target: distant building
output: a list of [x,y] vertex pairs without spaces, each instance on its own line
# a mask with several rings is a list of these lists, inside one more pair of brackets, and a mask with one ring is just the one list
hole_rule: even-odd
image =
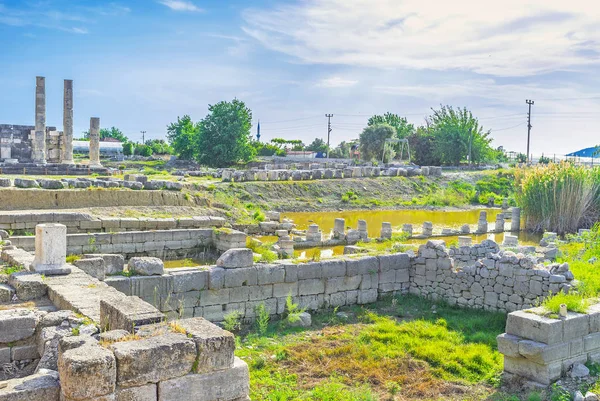
[[600,147],[588,147],[590,148],[585,148],[578,151],[567,154],[566,156],[571,157],[590,157],[588,158],[596,157],[600,158]]
[[[100,141],[99,143],[100,153],[104,155],[110,156],[114,156],[119,155],[123,153],[123,145],[121,142],[105,141]],[[73,141],[73,152],[80,154],[89,154],[89,141]]]

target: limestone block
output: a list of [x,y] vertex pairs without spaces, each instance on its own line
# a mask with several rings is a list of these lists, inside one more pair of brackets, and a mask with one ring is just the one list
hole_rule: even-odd
[[562,365],[560,361],[555,362],[545,365],[541,365],[523,358],[514,358],[505,356],[504,361],[504,371],[510,373],[520,376],[541,384],[548,385],[560,378],[562,370]]
[[[321,263],[317,262],[310,263],[305,263],[296,265],[295,273],[296,275],[296,280],[313,279],[318,278],[322,278],[323,271]],[[286,266],[286,282],[289,282],[288,277],[288,269],[290,272],[290,280],[291,278],[291,270],[294,270],[290,267]]]
[[37,188],[38,184],[36,180],[29,179],[15,178],[14,181],[14,186],[20,188]]
[[527,359],[540,364],[547,364],[554,361],[557,361],[568,358],[570,350],[569,343],[562,343],[551,346],[531,340],[523,340],[519,342],[519,353]]
[[159,322],[164,319],[164,315],[151,305],[145,302],[138,297],[134,296],[128,296],[130,297],[120,298],[117,300],[107,298],[100,301],[100,324],[102,328],[111,330],[120,329],[132,332],[138,327],[145,325]]
[[47,223],[45,224],[40,224],[36,226],[35,244],[35,256],[33,262],[33,268],[36,272],[47,275],[62,274],[69,274],[71,269],[66,266],[66,248],[67,242],[66,240],[67,228],[64,224]]
[[520,357],[519,348],[519,343],[522,339],[520,337],[504,333],[497,336],[497,341],[498,351],[502,354],[509,357]]
[[386,255],[382,255],[378,257],[381,272],[385,272],[389,270],[406,269],[410,268],[410,259],[407,253],[398,253],[396,254]]
[[103,282],[105,278],[105,263],[103,258],[97,257],[95,258],[90,258],[80,259],[74,262],[73,264],[91,276]]
[[129,388],[117,389],[115,395],[115,401],[157,401],[157,395],[158,393],[156,384],[147,384],[147,385]]
[[0,310],[0,343],[7,343],[19,341],[30,337],[34,334],[37,320],[35,314],[31,311],[27,309],[12,309],[10,310]]
[[322,278],[337,277],[342,277],[346,275],[346,261],[342,260],[329,260],[321,262]]
[[300,296],[306,295],[321,294],[325,292],[325,284],[323,280],[319,279],[308,279],[306,280],[300,280],[298,283],[298,291]]
[[359,259],[351,259],[346,261],[347,272],[348,276],[362,275],[369,274],[377,274],[379,270],[379,260],[375,257],[364,257]]
[[187,335],[195,342],[197,350],[197,361],[195,364],[195,373],[204,373],[226,369],[233,367],[234,361],[235,338],[231,333],[222,329],[205,319],[200,317],[189,319],[184,319],[177,322],[178,326],[184,329]]
[[249,392],[249,374],[247,364],[237,357],[235,359],[233,368],[212,373],[188,375],[178,378],[159,382],[158,387],[159,401],[205,401],[228,400],[234,401],[241,400],[246,400]]
[[0,303],[7,303],[11,302],[15,294],[15,292],[14,288],[13,288],[8,285],[4,284],[0,284]]
[[129,260],[128,265],[128,270],[136,274],[145,276],[156,275],[162,275],[164,272],[164,264],[162,260],[154,257],[134,257]]
[[118,274],[123,272],[124,266],[124,256],[117,254],[84,254],[83,256],[86,258],[102,258],[104,261],[105,273],[108,275]]
[[209,270],[201,270],[194,268],[193,270],[177,271],[171,272],[171,276],[173,277],[173,289],[174,293],[184,293],[192,291],[200,291],[205,289],[208,287],[209,275]]
[[227,269],[225,272],[224,286],[227,288],[235,288],[245,286],[253,286],[257,285],[258,271],[256,267],[248,267],[244,268],[232,269]]
[[16,379],[8,380],[1,383],[7,385],[0,389],[0,400],[5,401],[51,401],[58,400],[60,396],[60,385],[57,371],[42,371],[32,375]]
[[544,343],[550,345],[554,345],[563,342],[563,320],[552,319],[541,316],[534,313],[523,311],[517,311],[509,314],[507,320],[506,329],[506,333],[518,336],[522,338]]
[[251,249],[245,248],[234,248],[228,250],[224,253],[221,256],[217,261],[217,266],[228,269],[243,268],[250,267],[254,264],[253,257],[253,253]]
[[281,283],[285,282],[285,270],[284,266],[278,265],[257,265],[258,285]]
[[110,345],[116,359],[117,371],[117,382],[121,388],[140,386],[149,383],[154,383],[186,375],[191,371],[196,357],[196,344],[184,334],[174,333],[169,333],[135,341],[119,342]]
[[563,321],[563,341],[567,342],[587,336],[590,332],[589,315],[569,312],[566,317]]
[[98,345],[84,345],[80,347],[67,350],[59,354],[58,369],[60,377],[61,387],[62,393],[67,397],[78,400],[92,399],[113,393],[115,389],[117,369],[115,361],[115,357],[111,351]]

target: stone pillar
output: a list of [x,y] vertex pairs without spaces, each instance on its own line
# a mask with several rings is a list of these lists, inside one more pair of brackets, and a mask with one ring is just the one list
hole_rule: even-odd
[[520,208],[516,207],[513,207],[512,210],[511,223],[511,227],[510,231],[513,232],[519,232],[520,230],[520,216],[521,218],[520,211],[521,213]]
[[62,149],[63,151],[61,156],[63,164],[73,164],[73,80],[64,80],[64,92],[63,115],[63,144]]
[[49,223],[47,224],[39,224],[36,226],[35,241],[35,254],[33,264],[33,270],[38,273],[47,275],[68,274],[71,270],[66,264],[67,234],[67,229],[64,224]]
[[366,220],[358,220],[358,232],[359,230],[361,240],[364,241],[368,240],[368,235],[367,224]]
[[36,90],[35,113],[35,129],[32,141],[32,158],[34,163],[45,164],[46,162],[46,154],[45,150],[46,144],[46,110],[45,87],[45,78],[38,76],[36,79]]
[[486,233],[488,232],[487,213],[486,211],[481,211],[479,216],[477,232],[480,233]]
[[381,239],[391,239],[392,235],[392,226],[390,222],[382,222],[382,226],[380,235],[381,237]]
[[518,237],[513,235],[505,234],[504,236],[504,240],[503,245],[509,247],[517,247],[518,245]]
[[92,117],[90,120],[90,126],[89,141],[90,139],[89,148],[89,167],[101,167],[99,153],[100,132],[99,134],[100,126],[100,119],[96,117]]
[[413,231],[413,225],[411,224],[403,224],[402,231],[403,233],[407,233],[408,235],[412,237]]
[[504,215],[503,213],[499,213],[496,217],[495,230],[496,233],[499,233],[504,232],[505,228],[504,227],[505,224]]
[[279,247],[279,252],[282,256],[289,257],[293,257],[294,255],[294,242],[295,241],[291,240],[290,236],[281,236],[283,237],[279,237],[277,244]]
[[427,237],[430,237],[432,234],[433,230],[433,226],[432,222],[424,222],[423,225],[422,230],[422,234]]
[[459,247],[467,246],[471,246],[472,244],[472,237],[468,236],[459,236],[458,239],[458,243]]
[[461,233],[464,234],[470,234],[471,229],[469,224],[465,224],[461,226]]
[[319,229],[319,226],[316,224],[311,224],[308,228],[307,232],[306,233],[306,240],[309,242],[321,242],[322,240],[322,233]]
[[336,218],[334,222],[333,237],[335,239],[341,239],[345,238],[345,220],[342,218]]

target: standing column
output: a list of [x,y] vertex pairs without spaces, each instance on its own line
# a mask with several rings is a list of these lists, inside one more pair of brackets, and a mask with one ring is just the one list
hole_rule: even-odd
[[520,208],[516,207],[512,207],[511,227],[511,232],[516,232],[520,231],[520,226],[521,212]]
[[100,121],[98,117],[93,117],[90,119],[89,148],[89,160],[90,158],[89,167],[101,167],[99,155],[99,142],[100,136],[99,132],[100,128]]
[[34,163],[46,164],[46,153],[45,149],[46,145],[46,118],[45,85],[45,77],[38,76],[36,79],[36,94],[35,127],[34,136],[32,142],[32,158]]
[[73,91],[73,80],[64,80],[64,93],[63,116],[63,146],[62,163],[67,164],[73,164]]

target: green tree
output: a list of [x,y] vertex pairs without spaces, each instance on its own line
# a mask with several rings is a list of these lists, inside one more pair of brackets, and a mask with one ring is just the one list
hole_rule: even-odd
[[209,114],[200,123],[200,128],[197,142],[198,154],[197,159],[200,163],[217,167],[227,166],[238,162],[251,160],[255,155],[255,150],[251,144],[251,125],[252,115],[251,111],[242,101],[235,99],[229,102],[222,101],[214,105],[209,105]]
[[[112,138],[124,143],[130,140],[125,136],[121,130],[115,127],[111,127],[110,129],[103,128],[99,130],[100,141],[101,141],[107,138]],[[89,130],[83,132],[84,136],[84,140],[89,140]]]
[[123,143],[123,154],[126,156],[130,156],[134,154],[135,148],[135,144],[131,142],[125,142],[127,143]]
[[307,151],[318,152],[327,152],[328,148],[326,143],[325,143],[323,139],[319,138],[315,138],[315,140],[305,148]]
[[[387,124],[380,124],[366,127],[360,135],[360,147],[361,159],[369,161],[381,160],[385,143],[386,140],[395,137],[396,133],[395,129],[391,126]],[[387,157],[393,156],[391,152],[386,152]]]
[[393,113],[388,112],[383,115],[375,115],[368,119],[368,126],[371,126],[383,124],[387,124],[393,127],[396,131],[396,135],[398,139],[403,139],[407,138],[410,134],[414,132],[414,125],[409,123],[405,118]]
[[153,152],[152,148],[147,145],[143,144],[135,147],[135,149],[134,153],[137,155],[147,157],[152,156]]
[[167,142],[162,139],[153,139],[151,140],[147,140],[145,144],[145,145],[149,146],[152,150],[153,154],[165,155],[166,154],[173,154],[173,149]]
[[352,145],[356,145],[356,141],[347,142],[343,141],[330,151],[330,157],[333,158],[351,158],[350,153]]
[[420,126],[408,137],[411,154],[411,160],[418,165],[440,165],[441,163],[435,152],[435,139],[430,130],[424,126]]
[[281,156],[285,156],[286,152],[278,146],[267,143],[256,141],[251,142],[251,144],[254,148],[257,155],[260,156],[275,156],[273,155]]
[[167,136],[169,143],[170,143],[174,153],[181,159],[191,160],[197,156],[197,150],[196,145],[199,128],[199,124],[195,124],[191,119],[189,115],[184,115],[182,118],[178,117],[176,122],[170,124],[167,128]]
[[477,119],[473,116],[471,112],[465,108],[455,110],[450,106],[442,106],[439,110],[432,109],[433,113],[428,119],[429,123],[429,129],[434,138],[434,152],[442,164],[458,165],[462,160],[467,160],[469,153],[469,143],[471,143],[471,148],[472,162],[476,163],[489,160],[493,155],[493,150],[490,145],[491,144],[490,131],[484,132]]

